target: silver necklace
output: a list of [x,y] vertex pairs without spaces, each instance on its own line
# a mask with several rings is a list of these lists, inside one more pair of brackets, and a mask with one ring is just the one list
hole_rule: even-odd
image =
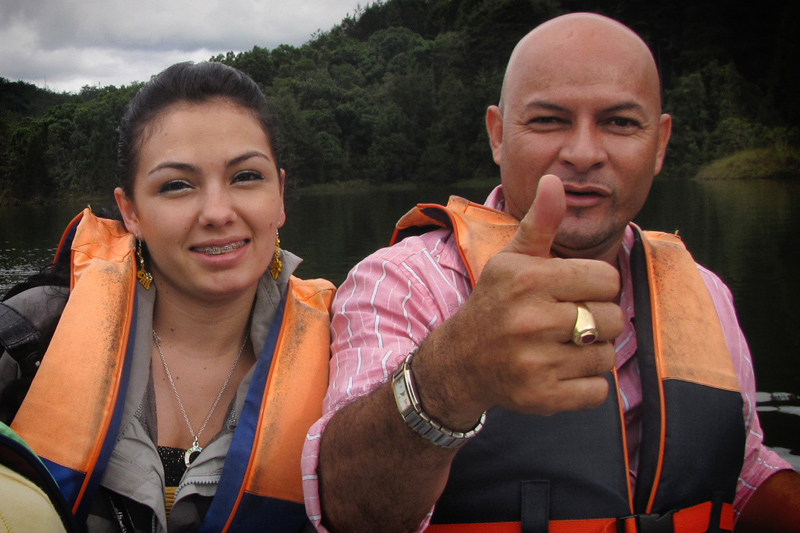
[[208,423],[220,400],[231,378],[243,352],[243,350],[249,337],[249,330],[246,334],[237,356],[210,410],[198,432],[195,434],[180,397],[163,354],[160,338],[153,328],[152,333],[155,344],[165,370],[167,376],[172,388],[184,419],[193,438],[193,445],[184,452],[184,460],[187,467],[194,461],[195,453],[200,453],[203,449],[199,444],[199,437]]

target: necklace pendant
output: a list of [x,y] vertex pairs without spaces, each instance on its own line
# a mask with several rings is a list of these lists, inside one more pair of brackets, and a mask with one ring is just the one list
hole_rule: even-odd
[[196,437],[191,447],[184,452],[184,460],[187,467],[190,466],[194,459],[196,458],[196,454],[199,454],[203,449],[199,444],[199,443]]

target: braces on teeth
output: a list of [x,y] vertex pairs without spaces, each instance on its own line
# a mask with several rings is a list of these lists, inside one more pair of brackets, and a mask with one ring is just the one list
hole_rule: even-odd
[[207,247],[203,249],[203,253],[211,255],[218,255],[230,252],[239,248],[243,244],[237,243],[233,243],[220,247],[215,246],[213,247]]

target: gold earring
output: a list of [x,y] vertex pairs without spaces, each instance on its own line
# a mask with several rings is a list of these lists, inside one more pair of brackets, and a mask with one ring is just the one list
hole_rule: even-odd
[[276,234],[275,254],[273,260],[270,265],[270,272],[274,280],[278,280],[277,279],[282,270],[283,265],[282,261],[280,257],[280,237]]
[[142,251],[142,241],[137,239],[138,244],[136,253],[139,263],[139,269],[137,273],[137,277],[139,282],[145,289],[149,289],[153,280],[152,274],[145,269],[145,265],[143,256]]

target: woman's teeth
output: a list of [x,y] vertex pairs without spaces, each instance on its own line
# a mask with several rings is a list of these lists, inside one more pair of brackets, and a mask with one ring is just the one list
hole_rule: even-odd
[[242,241],[237,243],[231,243],[220,247],[214,246],[210,247],[200,248],[198,250],[205,254],[212,255],[219,255],[231,252],[239,248],[246,243]]

